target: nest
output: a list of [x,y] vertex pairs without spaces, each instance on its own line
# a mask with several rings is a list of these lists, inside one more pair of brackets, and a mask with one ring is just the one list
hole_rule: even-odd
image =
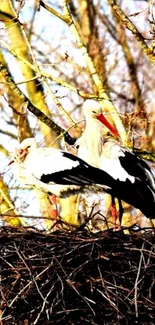
[[2,228],[0,232],[1,284],[1,303],[0,314],[1,324],[18,324],[23,325],[34,324],[77,324],[81,325],[90,324],[150,324],[154,325],[155,305],[153,294],[155,290],[155,236],[150,233],[125,235],[121,232],[103,232],[96,235],[89,233],[83,229],[71,233],[67,232],[59,232],[48,235],[32,230],[13,230],[9,228]]

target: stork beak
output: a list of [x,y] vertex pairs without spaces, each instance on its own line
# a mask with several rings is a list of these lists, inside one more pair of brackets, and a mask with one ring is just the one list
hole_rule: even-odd
[[107,127],[116,137],[119,137],[119,133],[118,132],[108,121],[104,116],[105,115],[101,114],[97,116],[97,119]]
[[14,163],[14,160],[12,160],[8,163],[8,167],[9,166]]

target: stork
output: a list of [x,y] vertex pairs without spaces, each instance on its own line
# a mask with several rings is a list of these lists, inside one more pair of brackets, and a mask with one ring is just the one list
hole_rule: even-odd
[[13,158],[8,165],[12,165],[14,173],[20,181],[25,184],[34,186],[37,188],[42,190],[47,193],[52,193],[59,197],[66,197],[74,193],[90,193],[90,191],[99,192],[105,191],[110,194],[132,205],[136,208],[140,209],[143,214],[147,217],[153,219],[155,218],[155,180],[152,172],[147,164],[128,149],[120,145],[117,141],[113,140],[109,141],[104,139],[104,149],[107,154],[101,155],[101,157],[104,168],[101,169],[91,166],[80,158],[75,156],[70,153],[61,150],[50,148],[37,148],[35,140],[32,138],[27,138],[20,144],[20,148],[14,153]]
[[[117,141],[108,137],[104,137],[103,133],[105,126],[117,137],[118,133],[103,116],[101,107],[99,102],[92,100],[87,100],[83,107],[86,120],[86,127],[81,137],[76,142],[74,146],[78,149],[78,157],[82,158],[88,163],[103,170],[113,178],[115,184],[111,192],[112,198],[116,197],[120,200],[124,201],[139,209],[147,218],[155,218],[155,179],[151,170],[144,160],[140,159],[137,155],[127,148],[123,146]],[[114,222],[116,225],[116,216],[113,212]]]
[[113,179],[105,172],[88,164],[78,157],[77,157],[70,153],[60,150],[52,148],[38,148],[35,139],[31,138],[27,138],[20,144],[20,148],[13,153],[12,159],[9,163],[12,167],[14,173],[21,183],[33,186],[47,193],[51,193],[63,198],[76,193],[83,192],[95,191],[111,190],[113,185]]

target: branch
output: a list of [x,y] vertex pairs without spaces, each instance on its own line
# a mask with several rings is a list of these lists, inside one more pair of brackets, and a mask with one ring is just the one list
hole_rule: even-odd
[[44,79],[43,82],[45,86],[46,87],[48,92],[51,96],[57,106],[66,118],[72,125],[76,123],[74,121],[63,107],[61,104],[61,103],[55,95],[53,91],[50,88],[46,79],[44,77],[45,81]]
[[142,149],[135,148],[134,147],[133,152],[139,156],[140,156],[140,158],[150,161],[154,163],[155,163],[155,154],[151,152],[140,150]]
[[153,48],[148,47],[147,43],[145,42],[143,37],[139,32],[132,22],[131,21],[125,14],[119,6],[117,5],[115,0],[108,0],[109,5],[111,6],[113,11],[116,16],[122,23],[126,28],[130,30],[140,44],[145,54],[154,65],[155,63],[155,56],[153,52]]
[[[47,81],[47,79],[48,78],[42,77],[42,81],[45,86],[47,89],[48,93],[49,93],[56,104],[57,106],[66,118],[71,124],[74,124],[75,122],[73,120],[65,110],[58,99],[55,95],[53,91],[50,88]],[[38,66],[34,55],[32,49],[28,40],[25,32],[23,28],[23,35],[24,33],[26,43],[32,58],[34,67],[36,68],[38,76],[39,74],[40,76],[40,70],[39,66]],[[43,112],[46,113],[46,111]]]
[[[64,16],[59,17],[57,13],[55,14],[52,8],[46,6],[46,9],[53,14],[54,14],[59,18],[63,20],[69,27],[71,32],[75,38],[76,41],[79,49],[80,49],[89,70],[91,76],[97,88],[98,92],[98,94],[97,99],[102,101],[101,102],[102,108],[107,110],[110,114],[112,117],[122,139],[123,143],[126,143],[127,137],[123,124],[118,114],[116,109],[112,103],[111,100],[108,95],[103,86],[103,84],[95,68],[93,61],[89,55],[87,49],[86,45],[85,45],[80,36],[76,26],[69,11],[67,4],[67,0],[63,0],[63,2]],[[45,9],[45,3],[42,1],[40,3]],[[41,4],[44,3],[44,5]]]
[[0,129],[0,133],[8,136],[12,138],[13,139],[17,139],[17,136],[11,132]]
[[[20,219],[20,218],[17,211],[14,206],[10,198],[8,191],[8,189],[3,180],[1,176],[0,178],[0,188],[1,206],[1,212],[3,216],[3,220],[13,227],[17,227],[21,225],[26,226],[26,221],[25,223],[24,219]],[[5,214],[9,211],[10,212],[9,215]]]
[[[44,77],[48,79],[49,79],[54,82],[58,85],[62,86],[69,89],[69,90],[74,92],[80,96],[87,99],[94,99],[98,97],[94,94],[85,93],[82,91],[81,91],[73,86],[69,84],[63,80],[52,76],[44,71],[40,70],[40,74],[35,77],[38,78]],[[22,56],[15,51],[17,50],[12,49],[7,43],[2,40],[0,40],[0,42],[5,49],[11,53],[14,57],[19,59],[23,61],[27,66],[37,73],[38,73],[38,68],[37,68],[31,63]]]
[[69,22],[67,18],[68,17],[66,17],[58,12],[56,10],[44,3],[45,2],[41,0],[40,3],[41,6],[54,15],[66,23],[68,23]]
[[9,74],[7,70],[2,64],[0,61],[0,73],[2,74],[11,90],[15,92],[16,94],[21,100],[22,105],[25,107],[32,113],[42,122],[46,124],[48,126],[59,135],[63,136],[64,135],[66,131],[51,120],[51,118],[45,114],[32,104],[31,102],[22,92],[17,86]]

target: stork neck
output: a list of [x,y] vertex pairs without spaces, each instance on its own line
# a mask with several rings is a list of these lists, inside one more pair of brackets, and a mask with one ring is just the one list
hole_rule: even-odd
[[[92,134],[96,137],[98,136],[96,135],[101,133],[102,131],[102,134],[105,127],[100,121],[94,118],[87,118],[86,123],[86,125],[84,133],[85,133],[89,134],[88,133],[92,135]],[[92,133],[95,132],[95,134]]]
[[100,165],[100,157],[102,153],[102,147],[104,142],[103,129],[104,127],[98,120],[92,119],[88,120],[86,125],[85,130],[82,136],[79,140],[79,145],[78,156],[86,161],[92,165],[96,166],[96,167]]

